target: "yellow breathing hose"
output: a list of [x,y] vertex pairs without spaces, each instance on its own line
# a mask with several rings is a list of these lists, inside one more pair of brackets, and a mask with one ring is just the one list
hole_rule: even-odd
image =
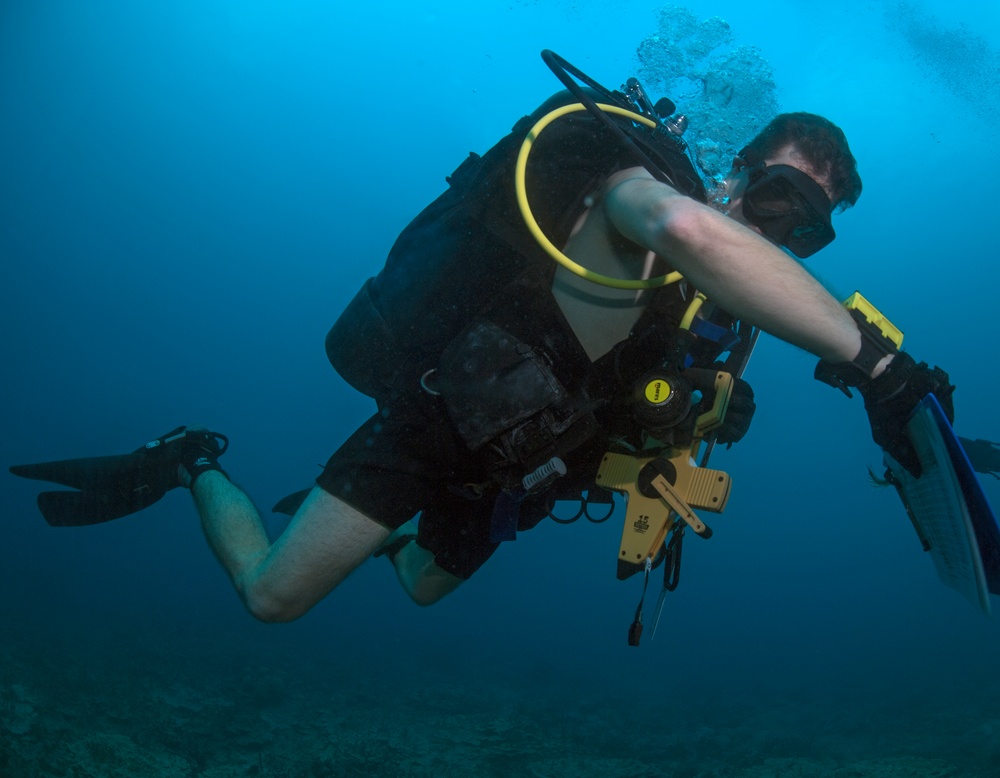
[[[542,117],[529,131],[520,149],[515,168],[515,184],[517,200],[522,217],[527,227],[541,247],[560,265],[577,276],[600,285],[618,289],[635,290],[659,288],[679,281],[682,277],[679,271],[648,279],[630,280],[604,275],[590,270],[572,260],[550,241],[539,226],[532,213],[528,201],[525,182],[525,173],[528,159],[534,142],[543,130],[552,122],[570,113],[588,110],[583,104],[577,103],[558,108]],[[598,103],[598,108],[605,112],[620,115],[653,128],[657,126],[651,119],[613,105]]]
[[698,291],[687,309],[681,321],[678,326],[680,330],[689,330],[694,319],[703,304],[707,299],[705,295]]

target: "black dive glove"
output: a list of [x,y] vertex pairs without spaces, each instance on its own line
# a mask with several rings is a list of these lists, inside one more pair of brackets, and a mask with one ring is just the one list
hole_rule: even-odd
[[717,442],[731,445],[740,441],[748,431],[756,408],[752,387],[744,380],[737,378],[734,382],[733,390],[723,422],[717,433]]
[[925,362],[917,363],[906,352],[899,352],[880,376],[863,383],[857,387],[863,398],[870,422],[873,440],[917,478],[923,470],[905,430],[906,424],[917,405],[927,394],[935,394],[950,422],[954,420],[952,394],[955,388],[950,382],[948,374],[938,367],[930,368]]

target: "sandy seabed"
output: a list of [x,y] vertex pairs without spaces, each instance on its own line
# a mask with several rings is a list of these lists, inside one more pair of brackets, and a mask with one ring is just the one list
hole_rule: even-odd
[[503,674],[472,665],[379,673],[359,662],[333,666],[308,658],[298,663],[205,648],[198,651],[133,646],[117,652],[10,644],[0,649],[0,775],[10,778],[142,778],[149,776],[323,778],[329,776],[530,776],[534,778],[650,778],[657,776],[704,778],[862,778],[956,778],[1000,775],[1000,718],[997,714],[998,682],[967,689],[872,689],[860,696],[856,689],[839,699],[803,691],[702,693],[690,682],[674,684],[661,675],[662,697],[641,703],[612,689],[592,687],[553,668]]

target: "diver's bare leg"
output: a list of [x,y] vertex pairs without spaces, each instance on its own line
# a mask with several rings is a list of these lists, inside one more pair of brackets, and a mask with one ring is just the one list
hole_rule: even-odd
[[313,489],[286,529],[273,544],[269,542],[259,514],[246,494],[219,472],[211,471],[202,474],[193,484],[192,491],[209,544],[228,573],[245,605],[257,618],[267,622],[289,621],[301,616],[330,592],[381,545],[389,534],[387,529],[318,487]]
[[[434,555],[414,542],[410,542],[398,551],[392,561],[399,581],[407,593],[417,604],[427,606],[435,603],[457,588],[463,580],[437,566],[434,561]],[[414,526],[411,531],[416,531]]]

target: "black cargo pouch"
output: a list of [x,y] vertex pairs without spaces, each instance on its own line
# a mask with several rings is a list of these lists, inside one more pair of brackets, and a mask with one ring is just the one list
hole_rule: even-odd
[[473,452],[489,447],[488,467],[503,486],[507,486],[513,475],[517,480],[553,456],[569,453],[596,432],[595,403],[571,395],[536,351],[494,323],[479,318],[446,348],[434,378],[434,389],[439,392],[459,436]]
[[442,355],[434,383],[435,389],[440,392],[457,431],[468,447],[475,451],[504,432],[546,408],[565,404],[569,399],[569,394],[542,359],[535,351],[503,329],[489,321],[478,320],[451,342]]

